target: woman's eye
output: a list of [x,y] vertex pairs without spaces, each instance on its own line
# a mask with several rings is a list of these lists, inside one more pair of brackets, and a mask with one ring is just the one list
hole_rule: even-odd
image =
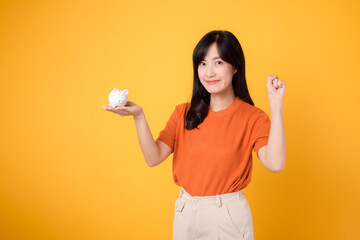
[[[201,62],[200,65],[201,66],[205,66],[205,62]],[[218,63],[222,64],[222,61],[218,61],[215,63]]]

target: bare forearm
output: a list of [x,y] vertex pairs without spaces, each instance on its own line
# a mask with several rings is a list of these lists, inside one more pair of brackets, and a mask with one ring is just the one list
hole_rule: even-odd
[[270,130],[268,143],[266,155],[266,160],[270,166],[279,171],[285,168],[286,152],[286,146],[284,126],[283,119],[283,104],[270,104],[271,118],[271,126]]
[[146,162],[150,167],[156,165],[158,161],[159,155],[159,147],[155,141],[154,140],[146,120],[145,115],[143,111],[141,111],[141,113],[136,116],[133,117],[134,119],[135,124],[137,132],[137,134],[140,146]]

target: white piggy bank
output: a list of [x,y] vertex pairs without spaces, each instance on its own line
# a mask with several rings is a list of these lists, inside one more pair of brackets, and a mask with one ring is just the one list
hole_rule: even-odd
[[120,106],[122,106],[126,104],[127,103],[127,99],[128,89],[122,90],[124,91],[119,90],[116,88],[114,88],[110,93],[108,98],[109,102],[109,105],[113,107]]

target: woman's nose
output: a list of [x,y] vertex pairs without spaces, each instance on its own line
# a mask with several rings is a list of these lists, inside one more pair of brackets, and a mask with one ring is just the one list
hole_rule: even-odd
[[207,77],[210,77],[214,75],[214,73],[213,68],[209,66],[210,67],[207,67],[206,73]]

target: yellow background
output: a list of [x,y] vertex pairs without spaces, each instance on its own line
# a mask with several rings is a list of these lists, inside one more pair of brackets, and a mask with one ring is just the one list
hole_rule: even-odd
[[147,167],[139,145],[132,116],[123,117],[104,110],[101,105],[108,104],[108,95],[113,88],[129,89],[128,99],[142,106],[154,138],[163,129],[175,106],[191,99],[193,73],[192,54],[194,47],[204,34],[212,30],[228,30],[236,35],[244,49],[248,87],[255,104],[270,115],[266,86],[267,75],[276,74],[287,86],[284,101],[284,119],[287,148],[286,168],[280,173],[272,173],[264,168],[254,152],[254,168],[251,183],[244,191],[252,210],[255,239],[356,239],[360,237],[360,185],[359,123],[360,5],[358,0],[290,1],[138,1],[44,1],[0,1],[0,109],[1,113],[0,162],[0,239],[106,240],[119,239],[171,239],[175,200],[181,187],[174,184],[172,176],[172,154],[165,162],[153,168]]

